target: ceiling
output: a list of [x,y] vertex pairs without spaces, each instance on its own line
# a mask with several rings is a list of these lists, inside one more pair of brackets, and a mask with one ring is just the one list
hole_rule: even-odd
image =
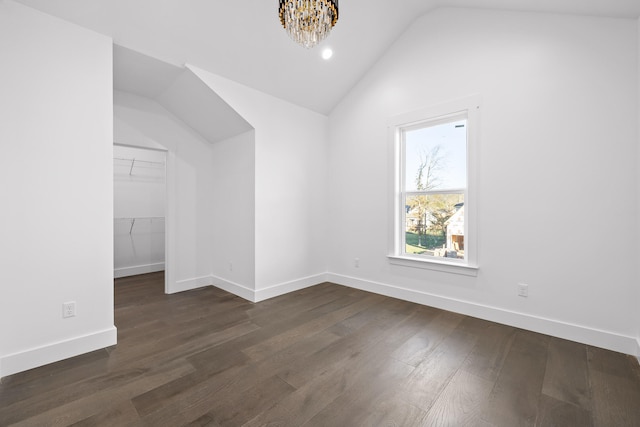
[[[307,50],[290,40],[278,21],[277,0],[15,0],[23,4],[112,37],[115,43],[178,66],[188,63],[323,114],[328,114],[365,73],[416,18],[438,7],[467,7],[521,11],[563,13],[636,19],[640,16],[640,0],[344,0],[340,1],[340,19],[328,39],[316,48]],[[325,45],[334,49],[334,55],[328,62],[321,59],[320,52]]]
[[188,67],[175,66],[118,45],[113,46],[113,84],[115,90],[132,93],[154,100],[210,143],[214,143],[251,130],[252,126],[208,86]]

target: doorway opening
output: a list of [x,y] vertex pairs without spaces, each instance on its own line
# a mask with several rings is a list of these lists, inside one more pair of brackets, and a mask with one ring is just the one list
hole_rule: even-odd
[[165,281],[167,267],[166,234],[167,187],[166,170],[167,152],[162,150],[114,144],[113,154],[114,180],[114,279],[155,272],[165,271]]

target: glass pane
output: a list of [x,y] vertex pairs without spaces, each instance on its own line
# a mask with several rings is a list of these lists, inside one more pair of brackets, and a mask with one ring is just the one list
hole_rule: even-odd
[[435,194],[433,195],[419,195],[407,196],[405,203],[405,253],[464,259],[464,194]]
[[464,189],[466,185],[466,151],[467,119],[459,119],[451,122],[405,131],[405,184],[404,188],[408,191],[444,189]]

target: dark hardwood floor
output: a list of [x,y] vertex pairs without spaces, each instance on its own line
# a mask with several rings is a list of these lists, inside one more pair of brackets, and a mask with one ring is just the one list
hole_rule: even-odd
[[454,426],[640,426],[640,367],[633,357],[498,324],[327,283],[253,305],[217,288],[209,287],[174,295],[163,295],[163,275],[159,273],[115,280],[115,314],[119,345],[8,377],[0,385],[0,425],[30,426]]

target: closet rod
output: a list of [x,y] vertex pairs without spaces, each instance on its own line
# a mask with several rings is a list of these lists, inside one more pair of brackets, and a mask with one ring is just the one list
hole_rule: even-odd
[[126,220],[130,221],[136,219],[165,219],[165,217],[163,216],[146,216],[144,217],[114,217],[114,220]]

